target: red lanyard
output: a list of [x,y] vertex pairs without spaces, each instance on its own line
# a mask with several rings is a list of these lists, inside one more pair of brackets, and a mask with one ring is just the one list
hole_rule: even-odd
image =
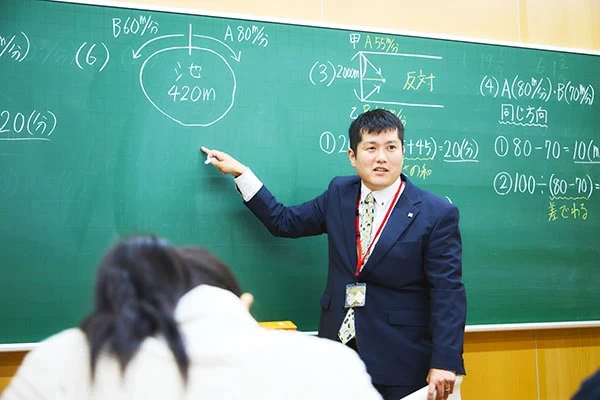
[[356,228],[357,255],[357,264],[355,273],[355,277],[358,277],[362,266],[365,261],[369,255],[373,246],[390,216],[392,211],[403,188],[404,183],[402,179],[398,189],[389,205],[389,206],[385,215],[375,234],[372,238],[366,251],[364,255],[362,255],[362,247],[360,238],[359,215],[358,211],[360,202],[360,196],[358,200],[357,198],[357,202],[356,209],[357,207],[355,230]]

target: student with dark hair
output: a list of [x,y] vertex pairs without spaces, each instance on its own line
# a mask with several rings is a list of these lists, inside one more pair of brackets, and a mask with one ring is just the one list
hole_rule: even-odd
[[356,350],[364,361],[375,385],[386,400],[396,400],[428,384],[428,398],[446,399],[454,390],[457,375],[464,375],[463,344],[466,319],[466,296],[462,278],[462,247],[457,207],[445,200],[416,186],[402,173],[404,157],[404,127],[396,115],[384,109],[374,109],[360,115],[349,126],[349,160],[358,175],[334,177],[322,194],[299,205],[286,206],[279,202],[250,169],[226,153],[203,147],[209,161],[222,173],[232,175],[246,205],[274,236],[292,238],[327,234],[329,255],[326,287],[320,300],[321,310],[319,336],[342,342]]
[[[29,353],[3,395],[1,400],[34,399],[94,400],[133,399],[333,399],[380,399],[361,360],[350,350],[341,345],[296,332],[269,331],[260,327],[248,312],[251,296],[243,293],[230,269],[205,249],[195,247],[175,248],[162,239],[152,236],[136,236],[119,242],[107,252],[98,269],[94,310],[78,328],[69,329],[50,337]],[[334,371],[335,377],[325,375]]]

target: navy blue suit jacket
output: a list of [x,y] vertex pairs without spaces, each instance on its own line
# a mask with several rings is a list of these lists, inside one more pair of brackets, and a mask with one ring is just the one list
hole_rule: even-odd
[[[436,368],[454,371],[459,374],[465,374],[462,356],[464,331],[466,320],[466,296],[462,281],[462,256],[458,209],[447,201],[417,187],[402,174],[406,186],[357,281],[366,283],[366,306],[355,309],[356,336],[359,352],[375,384],[417,386],[424,385],[429,369]],[[299,205],[287,207],[278,202],[264,185],[246,205],[274,235],[293,238],[328,233],[329,266],[326,287],[320,303],[322,308],[319,327],[319,336],[339,341],[337,333],[347,310],[344,306],[346,285],[353,282],[357,261],[355,217],[361,182],[358,176],[333,178],[325,192],[314,199]]]

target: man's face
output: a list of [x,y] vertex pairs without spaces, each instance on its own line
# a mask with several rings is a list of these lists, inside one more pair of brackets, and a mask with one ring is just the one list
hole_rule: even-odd
[[397,133],[397,129],[394,129],[374,134],[363,132],[362,139],[358,144],[356,154],[351,148],[348,152],[351,164],[356,169],[358,174],[368,188],[373,191],[384,189],[394,183],[401,174],[404,160],[404,149]]

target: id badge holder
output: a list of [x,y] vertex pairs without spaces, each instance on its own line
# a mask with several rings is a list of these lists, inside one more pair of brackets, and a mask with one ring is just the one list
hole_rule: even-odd
[[355,283],[346,285],[345,309],[346,308],[361,307],[365,306],[366,300],[366,283]]

